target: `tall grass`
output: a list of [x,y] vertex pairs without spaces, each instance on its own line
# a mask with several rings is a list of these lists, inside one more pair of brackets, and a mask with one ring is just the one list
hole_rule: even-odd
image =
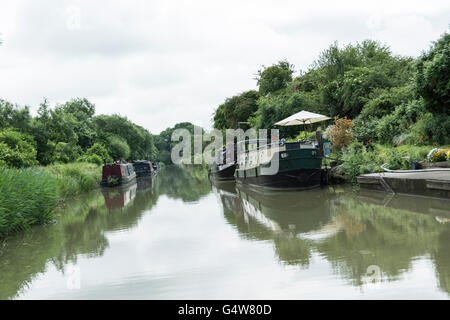
[[20,231],[26,229],[31,225],[45,223],[51,221],[53,217],[52,211],[58,200],[58,188],[56,179],[49,174],[37,168],[25,169],[11,169],[0,167],[0,238],[10,233]]
[[11,233],[27,229],[30,225],[47,223],[54,218],[53,210],[59,202],[65,198],[76,195],[97,188],[101,178],[101,169],[99,165],[88,163],[71,163],[69,164],[58,164],[45,167],[22,169],[11,169],[0,166],[0,238],[1,238]]
[[94,189],[98,187],[101,179],[101,167],[95,164],[89,163],[71,163],[67,164],[56,164],[41,168],[55,178],[58,186],[59,193],[62,198],[66,198],[72,196]]

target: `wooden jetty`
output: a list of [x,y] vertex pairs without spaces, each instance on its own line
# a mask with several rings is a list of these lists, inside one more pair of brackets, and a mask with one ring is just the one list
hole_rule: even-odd
[[394,194],[408,194],[433,197],[450,199],[450,170],[440,170],[426,171],[416,170],[418,171],[393,172],[389,172],[365,174],[356,178],[361,187],[376,190],[383,191]]

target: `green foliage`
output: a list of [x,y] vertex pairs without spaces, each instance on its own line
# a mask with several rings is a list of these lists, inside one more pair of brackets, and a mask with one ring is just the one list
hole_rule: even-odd
[[444,33],[439,40],[435,42],[428,52],[424,53],[417,62],[417,72],[416,81],[418,92],[424,99],[427,109],[432,112],[450,114],[450,33]]
[[292,80],[292,75],[294,71],[294,66],[285,60],[266,68],[263,65],[263,70],[259,70],[257,74],[257,83],[259,87],[259,93],[263,96],[274,93],[287,87]]
[[31,117],[29,113],[29,108],[27,107],[22,108],[7,101],[0,99],[0,129],[5,128],[14,128],[19,131],[27,133],[30,131],[30,123]]
[[31,225],[45,223],[51,221],[53,216],[52,211],[57,202],[58,196],[57,184],[54,178],[47,173],[39,169],[8,169],[0,166],[0,238],[12,233],[26,229]]
[[87,150],[86,154],[90,156],[98,156],[103,163],[103,160],[104,158],[107,163],[112,162],[112,159],[107,149],[102,143],[96,142]]
[[74,196],[81,193],[97,188],[101,180],[101,168],[99,165],[91,163],[70,163],[68,164],[56,164],[43,167],[43,170],[52,176],[56,181],[60,196],[64,198]]
[[[157,156],[157,150],[154,145],[153,140],[153,136],[144,128],[133,123],[126,118],[118,115],[101,115],[93,118],[93,122],[96,130],[99,142],[101,142],[106,146],[108,146],[108,153],[114,158],[118,156],[135,160],[140,159],[145,159],[154,160]],[[113,137],[118,137],[129,146],[129,152],[127,155],[125,144],[121,143],[121,151],[117,154],[112,154],[117,151],[111,149],[111,143],[110,139],[111,135]],[[111,138],[115,141],[117,141],[116,138]]]
[[424,161],[431,147],[429,146],[418,146],[404,145],[399,147],[395,147],[388,145],[373,144],[371,148],[369,148],[360,142],[353,142],[342,155],[343,164],[338,167],[338,171],[340,174],[347,175],[353,183],[356,183],[357,176],[362,174],[376,172],[381,172],[385,171],[380,166],[384,164],[387,169],[395,170],[406,169],[410,169],[412,160],[420,161]]
[[84,155],[78,158],[77,161],[77,162],[81,162],[92,163],[99,165],[99,166],[103,164],[103,161],[101,157],[95,154],[91,154],[93,155]]
[[232,129],[237,127],[238,122],[246,122],[248,118],[254,115],[254,113],[258,108],[257,102],[260,97],[258,91],[246,91],[239,95],[235,96],[231,98],[227,98],[225,102],[219,106],[215,112],[214,119],[214,128],[219,129]]
[[[156,160],[158,152],[153,142],[153,136],[145,129],[133,123],[126,118],[116,115],[103,115],[95,116],[95,105],[83,98],[77,98],[58,105],[51,109],[46,99],[40,104],[36,117],[30,116],[28,107],[21,108],[7,101],[0,99],[0,131],[7,129],[19,132],[27,137],[31,136],[36,153],[34,158],[39,164],[48,165],[56,162],[63,163],[73,162],[78,159],[97,163],[98,157],[111,161],[113,155],[135,160],[140,159]],[[4,156],[15,158],[14,164],[9,164],[12,160],[0,160],[3,163],[14,166],[26,166],[38,164],[27,162],[21,165],[20,155],[15,150],[11,150],[2,145],[1,151]]]
[[[188,130],[190,134],[194,137],[194,131],[196,126],[189,122],[182,122],[184,123],[179,123],[174,126],[163,131],[158,135],[154,137],[155,141],[155,145],[159,152],[157,160],[167,164],[172,164],[171,157],[171,151],[174,146],[178,143],[178,141],[172,142],[172,135],[175,130],[180,129],[184,129]],[[194,139],[191,139],[191,153],[194,149]],[[197,126],[197,130],[203,134],[204,134],[204,130]],[[206,143],[202,141],[202,151]]]
[[81,152],[81,147],[70,143],[60,142],[58,142],[55,146],[54,153],[54,157],[52,162],[63,163],[67,163],[75,161],[79,156]]
[[379,157],[377,155],[376,151],[367,150],[365,146],[360,142],[355,142],[350,144],[347,149],[342,158],[343,164],[339,166],[339,173],[345,175],[349,176],[351,182],[356,183],[356,179],[358,175],[366,173],[377,172],[382,172],[381,165],[383,164],[383,160]]
[[124,159],[124,160],[128,158],[130,154],[130,148],[126,141],[118,136],[114,135],[108,137],[108,142],[109,152],[113,158],[114,160]]
[[[311,102],[308,96],[298,92],[296,92],[291,94],[272,96],[260,99],[258,103],[259,107],[253,119],[250,119],[252,126],[258,129],[263,128],[271,129],[276,127],[273,124],[293,114],[302,110],[309,110],[310,108]],[[277,126],[276,128],[280,130],[280,137],[295,137],[300,129],[298,126],[293,126],[281,127]]]
[[7,166],[19,168],[23,167],[27,167],[37,165],[36,154],[35,142],[31,136],[24,133],[20,133],[11,129],[7,129],[0,132],[0,162]]

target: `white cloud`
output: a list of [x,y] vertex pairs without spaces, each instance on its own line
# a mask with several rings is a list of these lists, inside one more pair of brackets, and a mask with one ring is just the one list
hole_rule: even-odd
[[0,14],[0,32],[4,43],[0,48],[0,97],[22,104],[29,104],[34,111],[45,96],[52,102],[63,102],[73,97],[86,97],[96,104],[97,113],[120,113],[155,133],[182,121],[190,121],[209,128],[212,112],[225,98],[246,90],[255,88],[254,74],[262,64],[268,65],[285,58],[304,71],[330,43],[337,40],[342,44],[372,38],[388,44],[396,54],[417,56],[448,28],[450,4],[446,1],[379,1],[368,4],[360,1],[316,1],[312,2],[284,1],[127,1],[49,0],[36,2],[2,0]]

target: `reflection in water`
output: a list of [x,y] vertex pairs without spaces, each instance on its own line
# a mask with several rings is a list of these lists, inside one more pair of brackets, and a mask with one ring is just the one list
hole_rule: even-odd
[[[449,297],[450,289],[450,222],[449,201],[401,196],[388,196],[382,193],[361,191],[357,193],[345,188],[328,188],[297,192],[262,193],[256,189],[236,187],[234,182],[210,183],[205,170],[200,167],[169,167],[154,179],[138,179],[136,184],[121,188],[103,189],[91,192],[70,202],[59,210],[58,222],[52,225],[33,227],[30,232],[12,237],[0,243],[0,298],[196,298],[251,298],[298,298],[302,289],[307,299],[314,292],[320,297],[341,298],[345,291],[351,297],[367,296],[370,283],[377,283],[383,295],[376,298],[408,298]],[[61,284],[73,266],[82,266],[82,289],[73,292]],[[425,281],[430,273],[434,281]]]
[[[250,189],[240,186],[231,191],[229,185],[227,192],[223,192],[223,185],[216,184],[214,190],[223,204],[225,217],[246,239],[273,240],[274,247],[280,261],[289,265],[307,266],[313,252],[325,258],[332,266],[335,273],[349,280],[352,285],[361,286],[366,281],[394,281],[410,270],[415,259],[428,255],[435,264],[439,288],[450,294],[450,225],[445,223],[450,217],[449,202],[444,200],[417,198],[406,196],[392,196],[381,193],[361,191],[357,194],[345,189],[328,189],[272,194],[265,194],[255,189]],[[369,269],[376,267],[381,272],[376,279],[367,276]]]

